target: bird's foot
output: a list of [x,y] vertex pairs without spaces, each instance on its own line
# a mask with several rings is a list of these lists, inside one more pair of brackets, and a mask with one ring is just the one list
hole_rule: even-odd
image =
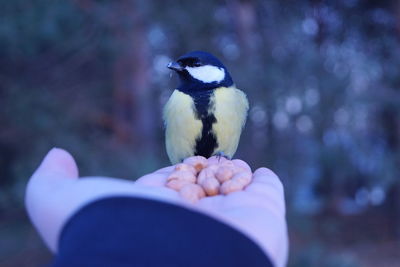
[[215,154],[215,155],[218,160],[219,163],[221,158],[222,157],[223,157],[228,160],[231,160],[231,158],[224,153],[225,152],[220,151]]

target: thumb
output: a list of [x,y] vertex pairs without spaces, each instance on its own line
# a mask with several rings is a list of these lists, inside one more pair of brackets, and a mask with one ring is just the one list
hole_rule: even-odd
[[47,154],[38,168],[35,172],[32,177],[33,180],[40,179],[58,179],[62,178],[73,179],[78,179],[78,169],[74,159],[68,152],[62,149],[58,148],[53,148]]
[[36,171],[28,182],[25,194],[25,203],[28,214],[33,223],[45,241],[52,251],[55,251],[55,245],[57,238],[60,220],[60,215],[62,219],[62,208],[57,198],[57,189],[64,188],[65,182],[77,179],[78,177],[78,170],[75,162],[72,156],[63,149],[54,148],[49,151]]

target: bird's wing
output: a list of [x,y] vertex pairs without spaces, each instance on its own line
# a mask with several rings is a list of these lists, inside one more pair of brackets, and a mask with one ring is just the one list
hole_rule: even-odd
[[213,101],[214,114],[217,121],[213,126],[213,130],[217,138],[218,146],[214,152],[223,152],[230,157],[232,157],[236,151],[242,130],[245,124],[249,107],[249,104],[245,93],[234,87],[223,87],[215,90]]
[[195,108],[193,100],[190,96],[177,90],[175,90],[168,101],[164,108],[163,117],[166,128],[166,149],[171,162],[174,164],[179,162],[185,158],[193,155],[195,146],[196,140],[201,134],[202,126],[201,120],[196,117],[194,109]]

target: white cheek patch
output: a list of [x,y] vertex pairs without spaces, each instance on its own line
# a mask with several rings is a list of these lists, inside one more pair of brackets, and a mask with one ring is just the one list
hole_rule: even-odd
[[189,73],[192,77],[205,83],[211,83],[216,82],[218,83],[225,79],[225,71],[224,69],[209,65],[203,65],[205,66],[193,67],[185,67],[185,68]]

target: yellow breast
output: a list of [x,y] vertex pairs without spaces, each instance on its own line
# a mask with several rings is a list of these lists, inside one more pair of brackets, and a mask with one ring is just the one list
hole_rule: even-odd
[[217,138],[218,146],[213,153],[219,152],[223,152],[228,156],[232,158],[237,149],[242,129],[246,121],[249,104],[246,95],[240,90],[234,87],[222,87],[215,90],[214,94],[211,100],[214,114],[216,118],[217,122],[213,124],[213,132]]
[[201,120],[197,119],[195,113],[193,100],[190,96],[179,91],[175,90],[168,101],[164,108],[163,117],[166,128],[166,148],[170,161],[174,164],[180,162],[180,160],[193,155],[196,139],[200,136],[202,128]]

